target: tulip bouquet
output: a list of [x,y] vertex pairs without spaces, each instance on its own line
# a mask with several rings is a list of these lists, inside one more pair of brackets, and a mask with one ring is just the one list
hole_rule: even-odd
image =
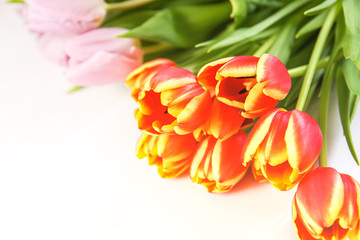
[[[171,178],[188,174],[193,182],[204,185],[209,192],[218,193],[230,191],[244,176],[249,167],[257,182],[267,181],[282,192],[297,187],[293,202],[293,219],[299,239],[360,239],[360,184],[353,178],[327,166],[327,115],[332,86],[335,79],[342,125],[349,148],[355,161],[359,164],[351,135],[350,124],[356,110],[360,92],[360,2],[356,0],[297,0],[293,1],[279,0],[179,0],[77,1],[56,1],[26,0],[22,12],[29,29],[38,34],[40,46],[48,58],[56,61],[67,68],[67,78],[76,85],[83,86],[111,83],[126,78],[125,83],[131,90],[131,95],[138,105],[134,115],[142,134],[136,146],[136,153],[139,158],[147,157],[150,165],[156,165],[160,176],[164,178]],[[319,98],[319,113],[317,121],[305,111],[315,98]]]

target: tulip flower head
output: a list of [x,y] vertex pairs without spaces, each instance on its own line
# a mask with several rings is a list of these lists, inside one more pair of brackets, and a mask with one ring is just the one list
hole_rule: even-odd
[[162,58],[158,58],[147,62],[143,64],[131,72],[127,77],[125,81],[125,83],[130,89],[131,87],[131,95],[137,102],[138,98],[138,95],[141,90],[146,82],[152,78],[155,74],[164,69],[177,66],[176,65],[176,63],[169,59]]
[[143,133],[138,142],[136,152],[139,159],[146,157],[148,157],[149,165],[157,165],[159,175],[164,178],[172,178],[177,176],[189,169],[191,161],[196,149],[197,143],[192,135],[193,134],[183,135],[176,135],[162,134],[157,136],[155,135],[150,135]]
[[301,181],[295,194],[293,202],[293,220],[300,240],[310,240],[321,239],[328,240],[337,239],[342,240],[348,237],[351,240],[360,240],[360,232],[359,228],[360,222],[360,187],[358,182],[349,175],[338,173],[335,169],[327,167],[320,167],[308,173]]
[[119,38],[115,37],[128,31],[126,29],[118,28],[99,28],[77,36],[68,41],[66,45],[65,50],[67,57],[67,80],[77,85],[83,86],[94,85],[101,85],[116,82],[123,81],[129,73],[140,65],[142,61],[142,52],[139,40],[127,38]]
[[209,192],[218,193],[229,191],[243,178],[248,168],[244,166],[241,152],[244,143],[245,143],[247,136],[241,129],[238,133],[225,140],[217,139],[210,135],[204,136],[199,143],[190,169],[190,176],[192,181],[203,185],[207,188]]
[[53,0],[25,0],[25,5],[22,12],[26,24],[30,31],[38,33],[72,34],[79,34],[99,27],[106,15],[105,2],[104,0],[63,0],[59,1]]
[[290,90],[291,84],[291,78],[286,68],[279,59],[272,55],[264,54],[260,58],[252,56],[239,56],[231,58],[226,58],[217,60],[206,65],[199,71],[198,76],[199,82],[207,88],[214,90],[218,100],[226,104],[243,110],[242,115],[247,118],[255,118],[260,116],[267,111],[272,109],[277,105],[278,101],[284,99]]
[[274,109],[261,117],[256,123],[250,133],[244,151],[244,162],[248,165],[252,160],[252,169],[255,179],[260,182],[267,180],[277,188],[281,190],[288,190],[295,186],[301,179],[313,166],[320,153],[322,145],[322,133],[316,121],[308,114],[299,110],[287,111],[283,109]]
[[195,75],[185,69],[175,68],[167,68],[158,73],[145,84],[138,97],[138,102],[139,108],[135,113],[138,123],[138,128],[150,134],[158,134],[163,133],[184,135],[192,132],[202,127],[208,116],[211,105],[211,98],[209,92],[203,89],[198,83]]

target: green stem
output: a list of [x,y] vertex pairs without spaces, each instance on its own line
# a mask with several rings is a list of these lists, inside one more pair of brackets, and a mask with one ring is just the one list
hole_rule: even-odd
[[253,55],[254,56],[260,57],[262,55],[268,51],[275,41],[276,41],[277,37],[278,34],[274,34],[274,35],[267,39],[258,49]]
[[315,74],[316,69],[320,56],[322,52],[328,35],[332,27],[338,13],[338,9],[337,4],[330,9],[318,36],[312,53],[310,59],[305,75],[304,79],[296,106],[296,109],[302,111],[305,105],[308,94],[314,74]]
[[323,143],[319,159],[319,163],[320,167],[327,167],[327,125],[328,121],[327,120],[331,90],[332,83],[334,72],[334,64],[330,64],[325,73],[323,80],[323,89],[319,105],[319,110],[318,123],[323,135]]
[[[308,65],[304,65],[294,68],[288,70],[288,71],[292,79],[293,78],[299,77],[304,75],[308,67]],[[316,66],[316,70],[326,67],[329,61],[330,57],[328,56],[329,57],[322,58],[318,63]]]
[[130,1],[115,3],[107,4],[106,7],[107,12],[109,12],[119,10],[125,10],[134,8],[151,2],[155,0],[128,0]]

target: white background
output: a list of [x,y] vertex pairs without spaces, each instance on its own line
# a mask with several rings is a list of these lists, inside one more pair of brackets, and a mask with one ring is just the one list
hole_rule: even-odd
[[[159,177],[155,166],[149,167],[146,159],[138,160],[135,156],[135,145],[139,135],[133,113],[136,106],[128,91],[122,83],[105,86],[88,88],[69,95],[67,91],[73,87],[64,80],[65,71],[43,60],[37,48],[35,36],[27,32],[15,7],[0,2],[0,193],[0,240],[23,239],[51,240],[60,239],[75,240],[82,239],[194,239],[198,240],[239,239],[296,240],[291,220],[291,203],[295,189],[287,192],[280,192],[267,183],[257,184],[249,175],[228,194],[209,194],[203,186],[192,183],[188,177],[166,180]],[[341,172],[349,173],[360,182],[360,168],[356,166],[347,148],[339,121],[336,96],[331,103],[329,134],[329,165],[334,166]],[[352,123],[354,143],[360,154],[360,110]]]

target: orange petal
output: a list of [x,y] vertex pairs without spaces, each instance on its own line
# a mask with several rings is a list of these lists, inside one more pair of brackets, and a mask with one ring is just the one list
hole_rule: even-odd
[[255,124],[251,131],[245,144],[244,155],[244,161],[247,165],[252,160],[258,148],[264,139],[268,132],[273,118],[275,114],[279,111],[285,111],[281,109],[272,109],[274,110],[270,111],[261,117]]
[[339,225],[344,229],[355,229],[357,224],[360,219],[360,201],[358,203],[358,199],[360,200],[360,197],[359,186],[356,181],[350,176],[346,174],[341,174],[341,176],[344,186],[344,203],[345,203],[341,211],[339,221]]
[[227,62],[233,58],[234,57],[230,57],[226,58],[223,58],[209,63],[203,66],[198,73],[197,78],[200,84],[202,84],[206,89],[210,90],[214,90],[216,85],[217,81],[215,78],[217,72],[220,67],[221,67]]
[[315,119],[314,119],[308,114],[304,112],[297,110],[293,110],[290,117],[288,127],[285,136],[285,140],[289,155],[289,162],[292,168],[298,169],[300,173],[302,173],[310,169],[316,160],[320,153],[322,145],[322,134],[320,129]]
[[260,58],[257,65],[256,75],[258,83],[267,82],[266,86],[264,86],[264,94],[270,97],[275,99],[280,100],[284,99],[290,90],[291,86],[291,78],[286,68],[282,62],[276,57],[268,54],[263,54]]
[[249,93],[245,101],[244,106],[245,112],[242,113],[243,116],[247,118],[254,118],[258,117],[262,115],[266,112],[276,107],[278,101],[268,96],[266,96],[263,92],[263,88],[265,84],[266,86],[266,82],[261,83],[257,84],[249,91]]
[[177,118],[178,124],[175,128],[175,133],[182,135],[192,132],[198,128],[203,124],[204,124],[208,117],[210,112],[211,106],[211,99],[210,95],[208,91],[204,91],[203,93],[199,95],[194,97],[187,105]]
[[317,240],[318,238],[317,239],[315,238],[311,235],[311,231],[305,226],[303,221],[299,215],[297,213],[298,209],[297,207],[296,200],[294,197],[293,206],[293,220],[298,237],[302,240]]
[[[241,115],[238,108],[233,107],[225,104],[221,102],[214,98],[212,105],[211,110],[206,129],[207,133],[212,135],[216,138],[220,138],[220,139],[224,140],[228,138],[236,133],[243,127],[243,123],[245,119]],[[249,124],[251,123],[246,123]]]
[[288,160],[288,154],[286,145],[285,140],[285,133],[287,129],[289,119],[292,112],[280,111],[275,114],[273,118],[268,132],[260,147],[259,146],[259,151],[263,151],[265,162],[262,162],[262,164],[267,164],[274,166],[284,163]]
[[248,136],[242,131],[238,133],[229,138],[225,140],[217,140],[213,150],[212,157],[212,167],[214,179],[215,181],[220,183],[223,185],[227,185],[232,187],[241,180],[247,171],[247,167],[244,167],[243,163],[242,152],[243,146]]
[[232,59],[225,64],[218,70],[216,78],[218,80],[229,77],[236,77],[234,78],[243,77],[254,77],[256,74],[256,69],[259,59],[258,57],[250,56],[237,56]]

